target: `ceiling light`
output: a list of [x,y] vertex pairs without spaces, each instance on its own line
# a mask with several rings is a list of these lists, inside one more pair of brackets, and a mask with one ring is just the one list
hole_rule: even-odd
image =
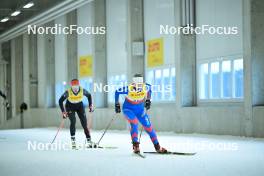
[[29,3],[23,6],[23,8],[25,8],[26,9],[31,7],[35,5],[34,4],[33,2],[29,2]]
[[3,18],[0,22],[4,22],[3,23],[8,21],[9,19],[10,18],[7,17]]
[[12,16],[16,16],[20,14],[22,12],[19,10],[14,11],[11,15]]

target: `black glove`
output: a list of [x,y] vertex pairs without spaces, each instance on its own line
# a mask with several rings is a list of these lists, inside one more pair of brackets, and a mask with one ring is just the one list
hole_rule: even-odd
[[10,105],[8,101],[6,101],[5,105],[7,110],[9,110],[10,109]]
[[89,108],[89,112],[94,112],[94,108],[93,105],[90,105]]
[[120,113],[121,111],[120,105],[121,104],[117,103],[115,105],[115,111],[116,113]]
[[147,99],[145,102],[145,106],[146,110],[149,110],[151,105],[151,101]]

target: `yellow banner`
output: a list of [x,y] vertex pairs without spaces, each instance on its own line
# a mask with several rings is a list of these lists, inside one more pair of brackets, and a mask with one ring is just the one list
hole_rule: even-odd
[[88,56],[80,56],[79,61],[79,76],[82,77],[88,77],[93,76],[93,59],[91,55],[86,55]]
[[162,66],[164,63],[163,45],[163,38],[158,38],[160,39],[155,39],[147,41],[147,67],[151,67]]

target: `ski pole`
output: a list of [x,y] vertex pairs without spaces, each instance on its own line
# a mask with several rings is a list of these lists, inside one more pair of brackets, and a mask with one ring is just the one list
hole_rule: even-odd
[[102,135],[97,143],[97,146],[99,146],[99,144],[106,133],[110,127],[115,118],[115,115],[108,124],[104,131]]
[[64,124],[64,120],[66,119],[62,119],[62,120],[56,134],[53,139],[51,143],[52,145],[55,140],[61,128],[63,128]]
[[87,123],[88,125],[87,126],[89,130],[89,132],[92,128],[92,123],[93,117],[92,112],[96,111],[94,110],[98,108],[94,107],[93,106],[93,111],[90,112],[89,110],[90,114],[91,112],[90,116],[86,116],[88,117]]
[[143,126],[142,124],[141,129],[139,139],[139,144],[140,142],[143,130]]
[[[143,130],[143,125],[142,125],[139,138],[139,142],[140,142]],[[145,113],[143,114],[148,114],[148,110],[145,109]]]

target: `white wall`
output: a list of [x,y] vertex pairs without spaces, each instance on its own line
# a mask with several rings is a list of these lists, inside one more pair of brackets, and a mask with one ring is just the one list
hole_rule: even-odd
[[[175,26],[174,4],[174,0],[162,0],[164,1],[156,0],[144,0],[144,32],[145,44],[147,44],[147,41],[150,40],[160,38],[164,38],[164,65],[168,65],[176,63],[175,62],[175,55],[174,57],[175,49],[175,37],[172,35],[165,35],[160,34],[160,25],[164,25]],[[144,52],[146,52],[145,56],[145,60],[147,57],[147,51]],[[147,50],[147,45],[145,47]]]
[[37,50],[38,66],[37,64],[38,70],[38,107],[46,107],[46,70],[45,53],[45,36],[43,35],[37,35]]
[[221,26],[226,27],[233,26],[238,27],[238,35],[216,35],[218,34],[212,35],[208,34],[202,35],[196,35],[196,44],[197,60],[201,60],[211,58],[218,58],[222,56],[242,55],[243,51],[243,44],[242,37],[243,33],[242,28],[242,0],[197,0],[196,3],[197,26],[207,25],[214,26]]
[[127,18],[127,6],[128,0],[107,0],[106,3],[106,15],[107,49],[107,74],[108,78],[113,75],[115,75],[126,74],[127,72],[128,67],[127,62],[127,23],[128,25]]
[[[78,70],[78,75],[79,79],[81,79],[85,80],[85,82],[86,86],[90,77],[83,77],[81,78],[79,74],[79,62],[80,56],[84,56],[91,55],[93,59],[93,71],[94,73],[95,64],[95,60],[94,41],[94,35],[84,33],[82,34],[77,34],[77,58],[76,58]],[[95,3],[91,2],[77,9],[77,26],[83,28],[90,27],[94,26],[94,4]],[[84,85],[81,86],[85,87],[93,96],[93,94],[92,90],[91,90]],[[85,101],[85,105],[88,102],[86,98],[85,97],[84,103]],[[84,83],[80,83],[83,84],[85,84]]]
[[15,48],[15,39],[12,39],[11,42],[11,82],[12,80],[11,87],[11,105],[10,105],[11,107],[12,117],[16,116],[16,87],[16,65],[15,50],[16,46]]
[[[176,110],[173,105],[153,105],[150,111],[149,110],[152,124],[157,131],[169,131],[181,133],[203,133],[208,134],[231,135],[244,136],[243,122],[243,107],[209,107],[181,108],[176,115]],[[62,118],[59,108],[51,108],[47,109],[39,108],[32,108],[24,113],[25,128],[40,127],[58,127]],[[127,129],[127,121],[122,114],[115,114],[113,108],[99,108],[92,114],[86,113],[88,118],[92,118],[92,129],[96,130],[100,130],[104,129],[112,118],[115,117],[115,119],[111,129],[123,130]],[[254,136],[263,137],[264,135],[263,122],[262,114],[264,113],[263,108],[255,108],[254,113],[256,114],[254,126],[255,132]],[[19,128],[19,115],[0,125],[0,129],[7,128]],[[65,128],[69,129],[69,121],[67,120],[65,124]],[[82,128],[78,119],[76,124],[78,128]]]
[[[42,109],[38,108],[33,108],[25,114],[25,118],[28,122],[29,121],[33,123],[26,123],[28,124],[27,128],[36,127],[58,127],[62,118],[60,110],[57,108]],[[86,111],[86,115],[88,119],[88,122],[91,122],[92,126],[91,127],[92,129],[103,130],[111,120],[114,116],[116,118],[115,119],[110,129],[124,130],[126,127],[127,122],[121,115],[121,114],[116,115],[112,109],[107,109],[101,108],[103,109],[97,109],[93,114],[89,113],[87,109]],[[69,129],[69,125],[70,123],[68,119],[67,119],[65,123],[65,128]],[[80,122],[77,117],[77,121],[76,126],[78,128],[82,128]]]
[[[55,85],[56,93],[55,91],[56,99],[56,105],[58,102],[58,100],[62,93],[65,91],[63,86],[64,82],[67,82],[68,74],[67,67],[68,69],[67,54],[67,36],[64,34],[59,34],[55,35],[54,48],[55,46]],[[66,15],[64,15],[62,16],[57,18],[54,23],[59,25],[60,23],[62,26],[66,26]]]
[[[77,26],[83,27],[87,27],[95,25],[94,24],[94,5],[93,3],[89,3],[77,9]],[[77,42],[78,50],[77,48],[78,54],[77,53],[79,59],[80,56],[89,55],[93,55],[94,57],[94,35],[88,35],[84,33],[80,35],[77,35]]]
[[253,135],[257,137],[263,137],[264,135],[264,106],[258,106],[253,108]]
[[24,89],[23,94],[24,94],[23,98],[23,102],[27,103],[29,106],[30,102],[30,73],[29,56],[30,51],[29,44],[29,35],[25,34],[23,34],[23,85]]
[[117,87],[119,87],[120,82],[118,79],[118,82],[114,81],[117,77],[123,76],[122,81],[123,82],[128,79],[130,66],[128,49],[129,45],[128,41],[128,23],[129,25],[128,18],[128,0],[107,0],[106,3],[106,48],[107,68],[107,84],[113,84],[118,86],[116,87],[110,88],[107,96],[108,104],[111,104],[114,100],[114,92]]

